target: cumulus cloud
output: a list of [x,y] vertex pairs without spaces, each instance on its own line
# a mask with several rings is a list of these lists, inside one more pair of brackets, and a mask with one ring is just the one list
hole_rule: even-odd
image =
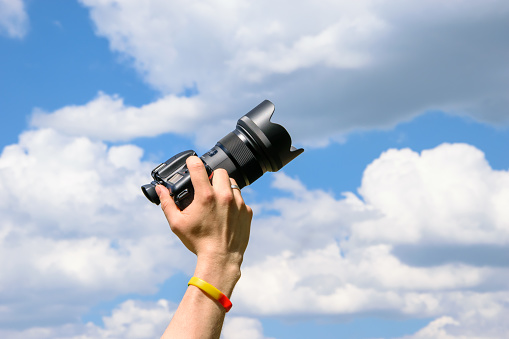
[[268,338],[263,335],[263,328],[261,322],[257,319],[253,318],[241,317],[227,317],[224,324],[221,338],[224,339],[275,339],[273,338]]
[[500,245],[509,243],[509,212],[505,206],[509,198],[509,177],[507,171],[493,171],[481,151],[467,144],[445,144],[435,149],[423,151],[420,155],[408,149],[402,150],[389,150],[367,167],[363,177],[362,185],[359,191],[369,205],[377,206],[384,213],[376,220],[370,220],[357,224],[352,236],[360,241],[386,241],[394,244],[409,243],[423,243],[496,244]]
[[28,28],[28,17],[25,10],[25,5],[23,0],[0,0],[0,34],[6,35],[12,38],[22,38],[26,35]]
[[171,305],[165,300],[160,300],[156,302],[141,302],[133,300],[129,300],[124,302],[112,311],[111,316],[103,317],[104,326],[99,326],[90,322],[84,325],[68,324],[56,327],[36,327],[25,330],[0,330],[0,334],[3,338],[18,339],[52,339],[56,338],[63,339],[114,339],[118,338],[139,339],[144,339],[160,337],[168,324],[174,312],[175,307]]
[[[242,277],[232,298],[237,310],[243,316],[305,314],[309,315],[392,314],[396,316],[430,317],[438,319],[415,336],[434,332],[474,337],[490,324],[496,325],[488,338],[508,330],[500,318],[506,311],[509,298],[508,264],[488,258],[475,262],[463,254],[480,246],[492,246],[502,254],[509,241],[509,215],[504,206],[509,190],[509,172],[492,170],[479,149],[463,144],[445,144],[418,154],[408,149],[386,151],[366,168],[358,195],[347,191],[339,198],[328,192],[309,190],[297,179],[277,172],[272,188],[288,192],[285,196],[255,205],[256,215]],[[49,128],[23,132],[18,143],[5,147],[0,157],[0,211],[4,217],[0,225],[0,296],[4,301],[0,311],[2,323],[21,328],[52,322],[56,327],[11,332],[43,337],[44,331],[61,331],[64,338],[101,332],[92,323],[77,330],[76,319],[98,301],[129,293],[155,293],[158,284],[169,278],[176,270],[185,271],[192,267],[192,258],[169,232],[156,207],[147,203],[138,190],[153,164],[141,161],[143,151],[134,145],[112,146],[83,137],[70,137]],[[225,339],[242,323],[247,337],[264,338],[258,319],[233,319],[225,328]],[[438,259],[426,260],[431,245],[449,249],[438,253]],[[118,312],[146,312],[136,304],[125,304]],[[123,331],[105,321],[104,331]],[[114,315],[111,319],[127,319],[123,326],[130,322],[129,317]],[[158,312],[168,314],[163,304]]]
[[[234,296],[234,302],[246,314],[280,315],[297,314],[388,314],[442,319],[429,325],[416,338],[435,331],[457,335],[463,333],[467,338],[485,335],[494,339],[509,330],[501,319],[507,311],[509,269],[507,264],[485,260],[481,266],[463,254],[471,248],[494,246],[501,254],[509,242],[509,214],[503,206],[509,191],[509,172],[491,169],[482,152],[471,146],[463,144],[444,144],[436,148],[417,153],[407,149],[386,151],[366,168],[359,192],[362,200],[350,192],[338,200],[330,193],[308,190],[296,179],[277,174],[274,186],[287,191],[293,195],[257,207],[259,212],[266,208],[277,214],[255,219],[249,252],[243,274]],[[426,261],[431,244],[441,244],[450,250],[439,253],[440,260]],[[414,250],[411,260],[406,259],[408,248],[401,250],[400,246],[411,246]],[[453,319],[461,324],[460,331],[453,330],[453,322],[441,320]],[[496,325],[496,330],[484,332],[487,323]],[[421,255],[425,264],[418,262]],[[469,321],[478,316],[478,322]]]
[[[35,327],[23,330],[0,330],[1,338],[18,339],[118,339],[122,338],[133,339],[151,339],[160,337],[168,325],[176,309],[176,305],[162,299],[155,302],[143,302],[136,300],[128,300],[122,303],[112,310],[111,315],[102,317],[103,325],[98,325],[91,322],[84,324],[73,323],[52,327]],[[225,318],[221,339],[275,339],[264,337],[262,324],[258,319],[234,316]]]
[[506,315],[507,309],[491,309],[489,313],[485,311],[481,316],[478,311],[472,310],[461,315],[459,320],[448,316],[443,316],[432,321],[426,326],[412,335],[406,336],[398,339],[482,339],[503,338],[507,336],[508,330],[505,321],[504,312]]
[[[186,266],[191,267],[193,258],[170,233],[158,207],[147,203],[138,186],[146,180],[154,165],[140,160],[144,151],[133,145],[111,146],[83,137],[68,137],[48,128],[23,132],[18,143],[5,147],[0,156],[0,264],[2,271],[0,278],[0,297],[3,301],[0,310],[0,324],[18,327],[28,324],[51,323],[62,324],[76,319],[95,303],[129,293],[156,293],[157,286],[178,270],[186,270]],[[168,262],[168,256],[175,260]]]
[[81,0],[89,10],[98,34],[107,38],[112,49],[128,57],[147,82],[164,93],[181,93],[187,88],[197,89],[199,98],[209,107],[229,108],[236,113],[267,98],[275,101],[282,118],[301,141],[323,146],[329,140],[356,128],[385,128],[429,110],[439,109],[455,114],[466,114],[494,124],[507,124],[507,77],[500,76],[508,71],[506,37],[509,32],[509,6],[504,0],[443,2],[367,1],[299,2],[283,1],[276,4],[267,1],[226,3],[222,1],[199,2],[150,0],[142,3],[90,0]]
[[[134,218],[140,221],[147,217],[152,221],[157,220],[155,216],[151,217],[145,205],[141,203],[144,197],[139,194],[139,183],[147,180],[147,176],[154,164],[139,161],[143,153],[140,148],[130,145],[107,147],[104,143],[82,138],[67,137],[51,129],[41,129],[21,133],[19,144],[5,146],[0,158],[1,184],[0,200],[3,208],[9,208],[10,215],[29,214],[37,227],[45,226],[39,234],[46,234],[52,229],[64,235],[70,232],[80,234],[111,234],[116,231],[120,232],[127,227],[136,229],[133,223],[127,221]],[[133,216],[122,217],[121,211],[126,211],[135,206],[140,208],[139,217]],[[124,220],[107,220],[108,213],[100,213],[107,210]],[[120,161],[117,153],[122,153],[126,158]],[[104,222],[114,228],[104,228]],[[114,225],[118,221],[127,226]],[[37,229],[32,230],[37,233]]]

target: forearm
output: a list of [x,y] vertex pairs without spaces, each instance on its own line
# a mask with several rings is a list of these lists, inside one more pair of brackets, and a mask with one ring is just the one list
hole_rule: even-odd
[[[225,308],[197,287],[190,285],[187,290],[182,300],[169,325],[163,335],[161,339],[180,338],[188,338],[219,339],[225,315]],[[223,259],[219,260],[210,260],[198,259],[194,276],[204,280],[217,288],[230,298],[234,287],[240,276],[240,265],[229,263],[225,263]]]
[[[194,275],[211,285],[230,298],[234,287],[240,277],[240,268],[249,239],[250,227],[253,213],[250,207],[245,204],[234,180],[228,177],[228,173],[223,169],[216,169],[211,181],[202,161],[193,155],[186,160],[187,165],[195,192],[193,203],[182,211],[176,206],[167,188],[160,184],[156,188],[163,210],[172,230],[189,250],[197,255],[197,263]],[[180,304],[162,338],[167,339],[193,339],[198,338],[202,339],[219,338],[226,311],[222,305],[199,288],[191,285],[187,290]]]

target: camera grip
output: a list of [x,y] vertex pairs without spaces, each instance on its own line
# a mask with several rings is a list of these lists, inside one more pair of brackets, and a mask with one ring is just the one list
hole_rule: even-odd
[[[184,210],[186,208],[191,204],[194,199],[194,192],[195,192],[187,165],[184,165],[181,169],[174,173],[167,183],[166,182],[166,187],[169,189],[170,193],[173,198],[176,205],[180,210]],[[210,177],[212,173],[212,169],[208,165],[204,163],[208,176]],[[175,183],[170,180],[175,176],[179,176],[178,180]]]

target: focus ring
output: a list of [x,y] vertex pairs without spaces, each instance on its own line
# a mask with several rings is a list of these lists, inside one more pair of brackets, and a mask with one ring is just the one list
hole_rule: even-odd
[[237,169],[244,174],[247,179],[249,184],[253,182],[257,179],[263,175],[263,171],[254,154],[235,133],[231,132],[218,142],[220,144],[225,148],[239,167],[241,167]]

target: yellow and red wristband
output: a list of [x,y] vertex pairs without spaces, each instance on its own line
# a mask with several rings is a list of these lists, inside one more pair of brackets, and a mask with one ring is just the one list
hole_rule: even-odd
[[201,279],[196,277],[192,277],[188,283],[188,287],[190,285],[196,286],[212,298],[216,300],[224,307],[227,313],[231,308],[232,304],[228,297],[215,287],[212,285]]

